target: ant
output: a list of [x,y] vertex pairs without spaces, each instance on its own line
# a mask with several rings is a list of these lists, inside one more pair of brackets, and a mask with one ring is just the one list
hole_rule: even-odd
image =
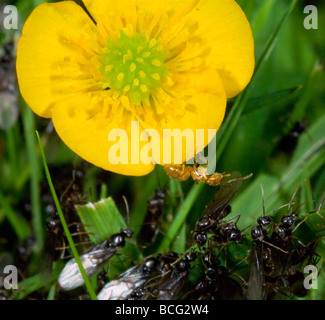
[[131,267],[120,275],[115,280],[108,282],[98,294],[98,300],[126,300],[129,296],[132,297],[134,291],[142,285],[151,275],[156,269],[157,261],[155,258],[148,258],[144,263]]
[[165,200],[167,196],[167,191],[164,189],[157,189],[155,192],[155,196],[149,199],[147,205],[147,214],[144,221],[140,234],[142,240],[146,243],[150,243],[154,242],[157,236],[159,230],[161,217],[165,206]]
[[147,284],[142,287],[137,288],[131,295],[132,299],[146,300],[150,299],[161,300],[176,300],[185,284],[188,272],[190,268],[190,264],[196,257],[196,255],[192,253],[186,253],[183,258],[179,259],[177,254],[173,252],[170,252],[165,255],[158,254],[157,259],[156,270],[160,276],[148,280]]
[[201,300],[240,300],[244,299],[243,292],[240,284],[236,280],[232,278],[230,274],[226,269],[226,268],[220,265],[221,264],[220,260],[216,258],[215,254],[211,249],[204,254],[203,259],[203,264],[205,268],[204,275],[198,282],[193,290],[186,294],[190,299]]
[[[88,250],[80,256],[81,261],[85,269],[86,274],[90,277],[95,274],[102,265],[108,261],[115,255],[117,251],[125,246],[125,239],[133,237],[133,232],[128,229],[122,229],[121,232],[114,234],[107,239],[96,245]],[[69,260],[59,276],[58,281],[61,288],[66,291],[74,289],[84,284],[83,279],[78,266],[74,258]]]
[[234,223],[228,221],[235,219],[237,216],[232,218],[225,222],[220,221],[231,213],[231,208],[229,202],[234,196],[242,184],[240,180],[236,180],[231,184],[222,185],[220,189],[216,193],[214,198],[205,209],[203,217],[197,221],[193,239],[200,246],[204,246],[208,238],[208,234],[213,234],[213,240],[218,243],[225,243],[232,241],[241,242],[241,234]]
[[307,126],[305,122],[301,121],[297,121],[294,125],[293,129],[285,136],[282,139],[279,144],[279,145],[278,149],[290,155],[295,149],[302,133],[304,133],[307,128]]
[[[185,164],[180,165],[165,165],[164,168],[167,174],[173,178],[182,181],[186,181],[191,177],[196,183],[201,182],[205,183],[211,186],[217,186],[221,184],[223,179],[230,176],[230,174],[216,172],[212,174],[207,174],[207,164],[198,166],[195,163],[192,168],[192,166],[185,166]],[[224,183],[230,183],[237,180],[245,180],[251,178],[252,174],[251,175],[230,180]]]
[[109,282],[109,279],[106,271],[104,270],[100,272],[97,276],[97,293],[99,293],[104,287],[107,282]]
[[183,287],[184,287],[190,266],[190,261],[193,261],[191,256],[189,262],[188,257],[189,259],[188,255],[185,259],[178,261],[171,271],[169,271],[166,275],[162,277],[160,282],[156,286],[152,293],[156,298],[158,300],[174,300],[178,299],[179,294]]

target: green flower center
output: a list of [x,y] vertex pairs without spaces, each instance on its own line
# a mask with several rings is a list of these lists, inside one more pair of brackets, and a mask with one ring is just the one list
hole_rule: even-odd
[[159,85],[169,73],[164,64],[165,54],[162,47],[156,39],[151,39],[149,42],[144,34],[135,34],[130,37],[121,31],[119,38],[115,40],[108,39],[106,47],[101,57],[101,62],[103,63],[102,72],[105,77],[104,89],[109,88],[115,90],[122,95],[128,95],[131,101],[135,104],[139,104],[143,101],[148,101],[151,92],[159,88]]

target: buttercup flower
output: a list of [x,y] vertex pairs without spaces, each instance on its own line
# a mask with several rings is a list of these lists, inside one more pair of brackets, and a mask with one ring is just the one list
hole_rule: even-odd
[[[155,129],[164,140],[164,129],[196,130],[200,129],[204,131],[204,147],[209,143],[208,129],[218,129],[224,117],[227,98],[233,97],[243,90],[251,78],[254,67],[254,46],[250,27],[244,14],[234,0],[83,0],[88,13],[82,7],[71,1],[40,5],[33,12],[26,22],[19,43],[17,57],[17,71],[20,90],[27,103],[39,116],[52,119],[59,136],[75,152],[88,161],[104,169],[127,175],[145,175],[153,170],[155,164],[139,159],[138,163],[132,163],[131,159],[149,143],[131,135],[131,121],[138,121],[141,130]],[[114,164],[108,160],[108,151],[117,143],[108,139],[110,132],[115,128],[123,129],[129,136],[125,142],[128,162]],[[190,151],[199,152],[195,143],[185,143],[182,150],[175,150],[181,153],[182,161],[187,160]],[[160,158],[155,159],[157,163],[163,163],[161,151]],[[173,143],[170,152],[174,154]]]

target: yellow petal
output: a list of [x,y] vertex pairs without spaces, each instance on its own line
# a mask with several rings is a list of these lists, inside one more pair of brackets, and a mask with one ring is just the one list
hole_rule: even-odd
[[136,0],[117,0],[119,1],[111,0],[83,0],[84,3],[91,15],[94,19],[96,21],[99,32],[101,33],[103,37],[108,36],[111,38],[117,37],[120,35],[120,31],[123,30],[126,34],[130,35],[136,31],[137,25],[137,13]]
[[[170,139],[170,134],[163,129],[178,129],[182,132],[188,128],[193,135],[194,139],[194,143],[189,140],[183,143],[181,147],[173,142],[176,140],[171,139],[171,143],[170,155],[163,152],[169,150],[163,150],[163,145],[160,146],[161,150],[161,155],[160,159],[156,159],[156,163],[164,164],[163,155],[167,156],[171,158],[171,163],[177,163],[177,158],[174,157],[175,153],[179,155],[181,153],[182,163],[190,159],[203,149],[197,149],[195,142],[199,134],[203,139],[204,143],[203,147],[207,146],[217,131],[221,124],[224,117],[226,106],[226,95],[220,78],[217,72],[211,68],[207,68],[196,72],[190,72],[186,73],[187,83],[184,96],[181,98],[174,97],[167,108],[164,115],[160,122],[159,132],[164,139]],[[209,137],[209,128],[213,134]],[[201,132],[196,130],[202,130]]]
[[[218,71],[227,94],[228,98],[235,96],[245,88],[252,76],[254,69],[255,62],[254,57],[254,44],[251,30],[245,14],[234,0],[184,0],[180,1],[170,0],[159,0],[155,1],[147,0],[138,0],[139,14],[139,26],[143,26],[143,30],[148,34],[162,37],[162,43],[166,44],[173,49],[171,56],[176,52],[178,53],[193,43],[200,45],[207,65],[214,67]],[[188,56],[195,57],[195,51],[189,50]]]
[[[144,164],[138,160],[139,164],[132,164],[131,156],[136,157],[138,154],[135,146],[139,140],[139,136],[131,135],[131,118],[127,121],[123,118],[123,114],[116,112],[109,112],[107,99],[109,99],[108,93],[102,91],[77,95],[57,103],[53,109],[53,122],[56,130],[61,138],[67,145],[71,149],[76,153],[89,162],[97,166],[110,171],[125,175],[140,176],[150,173],[154,168],[154,164]],[[127,156],[125,164],[113,164],[112,159],[108,157],[110,149],[119,141],[108,141],[109,133],[115,129],[120,129],[125,131],[129,137],[128,142],[122,145],[126,148]],[[142,142],[139,145],[140,151],[145,143]],[[118,157],[123,156],[119,152]],[[123,111],[122,106],[118,109]]]
[[211,49],[207,58],[209,64],[217,69],[224,85],[228,98],[235,96],[243,90],[249,82],[252,76],[254,69],[254,42],[250,26],[244,13],[236,2],[232,0],[202,0],[194,10],[192,18],[198,21],[198,28],[196,32],[202,39],[208,43]]
[[45,3],[36,8],[25,23],[18,47],[17,58],[17,74],[21,93],[29,106],[39,115],[43,117],[51,117],[51,109],[55,103],[76,93],[92,90],[98,86],[97,81],[100,76],[98,65],[98,58],[99,42],[96,27],[84,10],[71,0],[62,2],[50,4]]

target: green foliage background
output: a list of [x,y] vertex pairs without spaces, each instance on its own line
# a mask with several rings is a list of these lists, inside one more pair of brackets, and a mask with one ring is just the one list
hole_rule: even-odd
[[[233,214],[240,213],[239,227],[245,228],[254,224],[257,217],[261,215],[262,205],[260,185],[264,187],[267,213],[290,201],[293,192],[299,187],[297,198],[299,203],[309,200],[309,204],[302,209],[302,215],[315,209],[312,201],[314,196],[317,208],[325,195],[325,79],[324,64],[325,42],[325,3],[321,1],[310,2],[299,0],[294,9],[282,26],[281,22],[293,0],[237,0],[249,19],[253,31],[256,49],[256,61],[260,61],[260,67],[248,90],[228,103],[226,119],[218,134],[218,142],[217,170],[229,172],[238,171],[245,175],[253,173],[253,178],[245,182],[232,202]],[[63,191],[53,173],[68,168],[72,178],[72,169],[82,167],[82,161],[63,144],[55,133],[47,131],[48,121],[36,117],[20,98],[19,104],[11,106],[19,109],[19,117],[10,128],[0,127],[0,270],[2,265],[1,252],[5,252],[11,260],[16,247],[27,237],[34,236],[37,244],[35,258],[29,267],[31,276],[25,280],[24,292],[17,298],[22,298],[34,290],[43,288],[35,262],[44,244],[46,219],[41,193],[46,183],[40,151],[34,130],[39,131],[54,185],[60,195]],[[205,206],[214,195],[216,188],[203,185],[195,185],[192,180],[181,183],[169,179],[159,165],[152,174],[142,177],[129,177],[106,172],[92,166],[86,166],[83,193],[89,201],[94,202],[111,195],[121,212],[125,212],[122,196],[126,196],[130,209],[129,226],[137,235],[146,213],[147,200],[152,196],[156,187],[167,187],[170,191],[169,214],[162,228],[162,233],[152,253],[169,249],[183,253],[187,247],[185,240],[190,241],[190,232],[203,212]],[[279,142],[294,126],[297,121],[304,121],[308,128],[301,136],[293,154],[289,155],[278,150]],[[34,7],[45,1],[35,0],[6,1],[17,6],[19,13],[19,29]],[[316,4],[318,9],[318,30],[305,30],[303,23],[306,16],[303,11],[306,4]],[[325,299],[324,272],[320,273],[318,290],[312,290],[306,299]],[[313,238],[317,228],[318,236],[324,236],[324,226],[309,221],[304,231],[306,238]],[[21,29],[16,32],[0,29],[0,52],[7,41],[19,36]],[[321,241],[317,251],[322,257],[319,267],[324,262],[325,246]],[[304,181],[309,181],[313,191],[313,198]],[[272,42],[267,51],[265,49],[270,38]],[[279,33],[275,32],[280,25]]]

